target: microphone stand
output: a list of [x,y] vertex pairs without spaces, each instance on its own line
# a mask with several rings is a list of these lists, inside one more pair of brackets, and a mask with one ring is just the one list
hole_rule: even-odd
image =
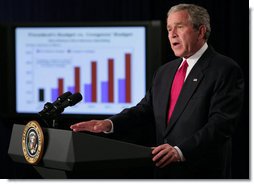
[[59,117],[57,117],[56,115],[52,115],[50,116],[48,115],[50,114],[44,115],[39,114],[40,119],[42,119],[43,123],[47,126],[45,127],[52,128],[59,128]]
[[52,122],[52,127],[54,128],[58,128],[58,126],[59,124],[57,119],[53,119]]

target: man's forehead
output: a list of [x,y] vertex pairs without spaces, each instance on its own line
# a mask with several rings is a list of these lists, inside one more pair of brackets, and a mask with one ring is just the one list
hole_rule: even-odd
[[174,11],[169,14],[167,18],[168,19],[172,18],[173,17],[177,17],[175,16],[179,17],[188,18],[189,16],[189,14],[187,10],[177,10],[179,11]]
[[186,11],[184,12],[176,11],[178,12],[172,12],[167,18],[167,24],[171,24],[173,25],[178,24],[182,24],[188,22],[189,22],[189,16],[187,12]]

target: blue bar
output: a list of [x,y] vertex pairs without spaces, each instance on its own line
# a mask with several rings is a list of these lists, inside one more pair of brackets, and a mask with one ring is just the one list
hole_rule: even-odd
[[52,102],[56,100],[58,96],[58,88],[54,89],[52,89],[51,92],[51,100]]
[[124,79],[119,79],[118,82],[118,102],[121,103],[125,103],[125,99],[126,95],[125,92],[126,94],[125,86],[126,80]]
[[102,102],[107,103],[109,99],[108,98],[108,82],[101,82],[101,96]]
[[84,102],[92,102],[92,85],[90,84],[85,84],[84,87],[84,95],[83,93],[84,98]]
[[69,87],[67,87],[67,90],[72,93],[75,93],[75,87],[73,86]]

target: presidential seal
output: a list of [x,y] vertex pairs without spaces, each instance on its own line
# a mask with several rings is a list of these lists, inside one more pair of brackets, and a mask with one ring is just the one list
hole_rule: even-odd
[[39,163],[40,159],[42,158],[44,143],[44,137],[42,129],[37,121],[31,121],[29,122],[28,122],[23,131],[22,138],[22,148],[26,161],[31,164],[35,164]]

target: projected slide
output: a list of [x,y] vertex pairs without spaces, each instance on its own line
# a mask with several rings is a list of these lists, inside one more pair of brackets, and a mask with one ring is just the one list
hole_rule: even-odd
[[45,103],[55,101],[58,96],[67,91],[74,93],[79,92],[83,95],[83,100],[75,106],[66,108],[64,113],[79,114],[114,114],[119,112],[124,108],[135,105],[144,97],[146,88],[145,37],[145,27],[99,27],[65,28],[63,27],[53,28],[16,28],[16,101],[18,113],[36,113],[40,111]]

